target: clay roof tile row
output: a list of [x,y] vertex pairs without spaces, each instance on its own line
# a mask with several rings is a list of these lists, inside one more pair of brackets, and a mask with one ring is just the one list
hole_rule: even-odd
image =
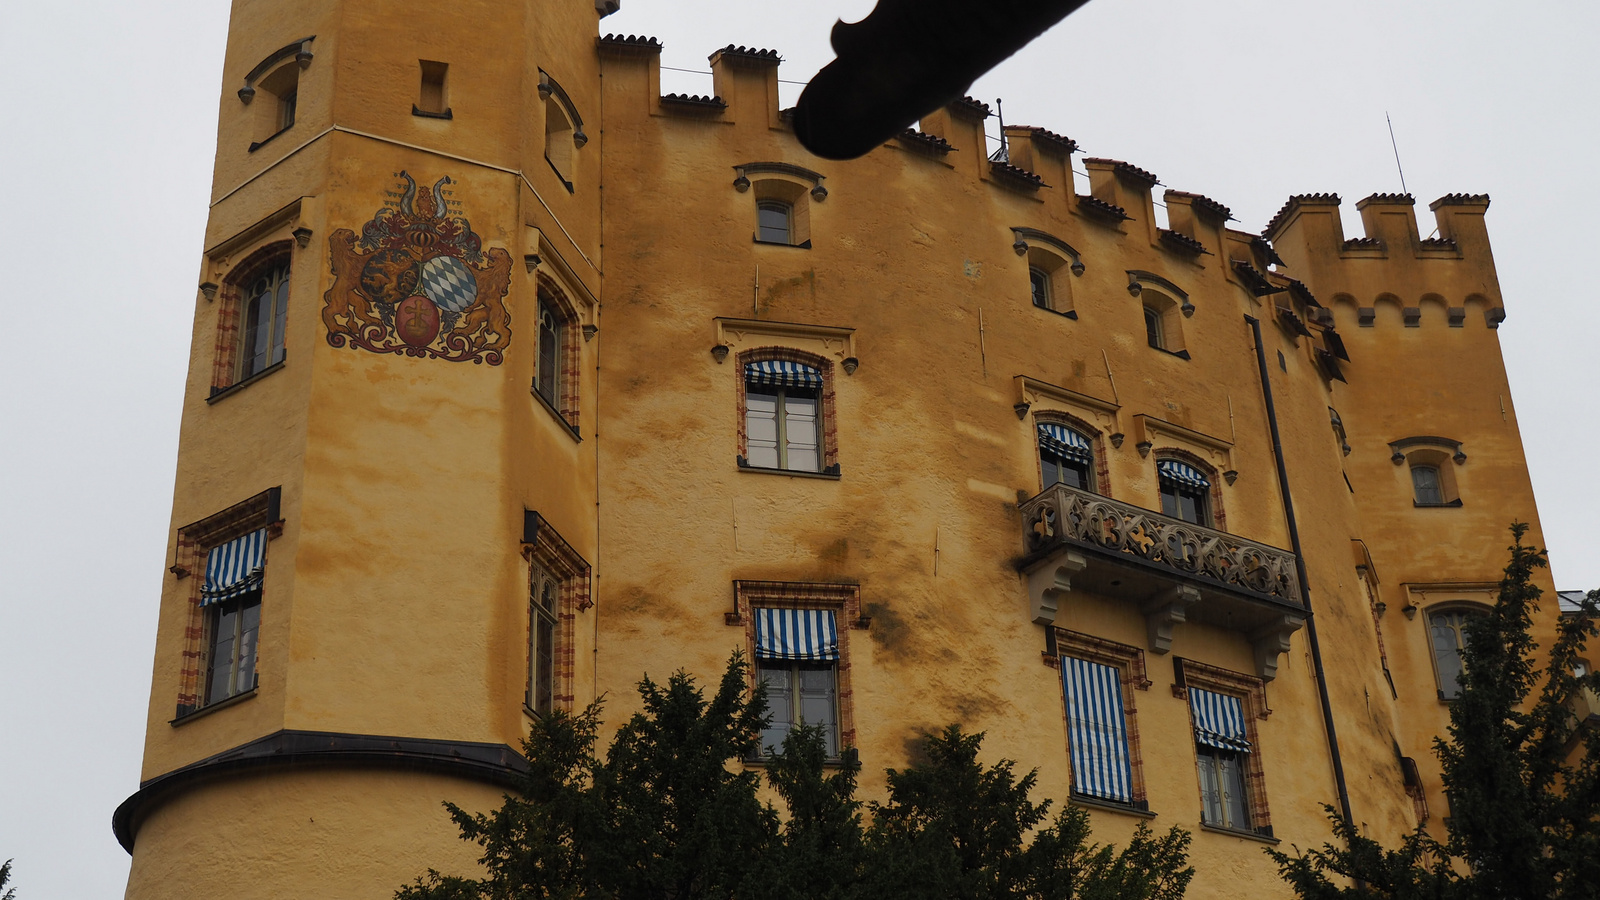
[[1116,174],[1145,182],[1151,185],[1160,183],[1157,175],[1125,161],[1101,158],[1090,158],[1083,161],[1087,164],[1097,164],[1110,165]]
[[1124,208],[1092,196],[1077,194],[1078,207],[1081,211],[1107,219],[1118,221],[1129,219]]
[[1040,127],[1029,127],[1028,129],[1033,140],[1037,143],[1042,143],[1048,145],[1053,145],[1063,153],[1070,154],[1077,151],[1079,145],[1072,139]]
[[639,35],[630,35],[608,34],[597,38],[597,45],[602,51],[641,53],[659,53],[663,48],[662,43],[654,37]]
[[1202,242],[1180,232],[1170,229],[1159,229],[1160,239],[1165,243],[1181,251],[1193,254],[1207,253]]
[[917,148],[941,155],[951,152],[955,149],[944,139],[912,128],[908,128],[895,137],[900,140]]
[[1262,232],[1262,236],[1269,239],[1276,230],[1287,218],[1290,213],[1302,205],[1339,205],[1341,201],[1340,195],[1334,193],[1293,194],[1272,218]]

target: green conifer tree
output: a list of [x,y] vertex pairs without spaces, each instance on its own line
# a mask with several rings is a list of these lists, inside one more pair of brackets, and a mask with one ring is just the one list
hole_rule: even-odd
[[1538,646],[1530,631],[1540,592],[1531,575],[1547,565],[1544,551],[1523,545],[1526,524],[1511,527],[1514,540],[1493,610],[1466,625],[1460,693],[1451,704],[1449,738],[1435,740],[1449,802],[1448,838],[1439,843],[1420,828],[1392,851],[1365,837],[1330,812],[1337,842],[1295,857],[1269,850],[1284,877],[1303,900],[1380,897],[1401,900],[1590,900],[1600,895],[1600,731],[1573,713],[1579,691],[1600,689],[1600,675],[1574,672],[1600,613],[1600,591],[1589,592],[1577,614],[1563,619],[1542,671],[1536,661]]

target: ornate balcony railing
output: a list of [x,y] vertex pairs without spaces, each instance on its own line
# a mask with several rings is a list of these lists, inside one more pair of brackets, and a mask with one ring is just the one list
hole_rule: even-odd
[[1084,547],[1169,569],[1175,574],[1302,606],[1293,553],[1063,485],[1057,485],[1020,504],[1029,556],[1043,555],[1053,547]]

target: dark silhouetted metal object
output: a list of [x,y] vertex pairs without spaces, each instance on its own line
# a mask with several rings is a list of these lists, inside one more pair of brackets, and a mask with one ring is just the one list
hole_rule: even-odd
[[837,57],[816,75],[802,94],[793,118],[800,142],[813,153],[827,159],[856,159],[906,129],[922,116],[964,95],[974,81],[1089,0],[880,0],[872,13],[858,23],[837,22],[830,38]]

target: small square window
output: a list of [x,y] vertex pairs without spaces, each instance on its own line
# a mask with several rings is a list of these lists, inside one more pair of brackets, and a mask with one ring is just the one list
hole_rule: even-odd
[[1439,470],[1436,466],[1419,465],[1411,467],[1411,474],[1413,485],[1415,502],[1424,505],[1440,505],[1445,502]]

